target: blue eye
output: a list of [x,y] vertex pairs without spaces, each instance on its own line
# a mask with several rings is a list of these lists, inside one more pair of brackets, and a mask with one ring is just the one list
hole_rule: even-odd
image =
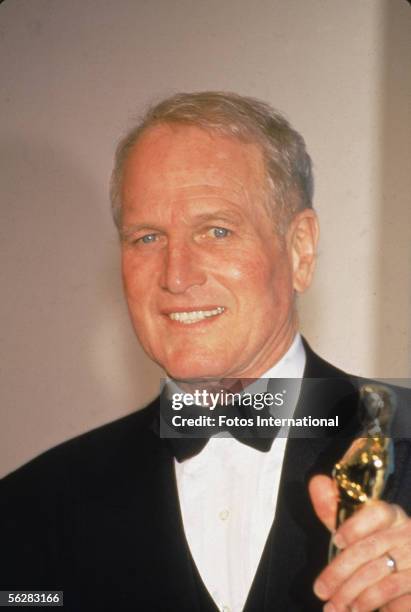
[[227,228],[216,227],[211,229],[214,237],[220,239],[218,238],[223,238],[227,237],[230,233],[230,230],[226,229]]
[[156,234],[149,234],[140,238],[139,241],[145,244],[149,244],[154,242],[156,240],[157,236]]

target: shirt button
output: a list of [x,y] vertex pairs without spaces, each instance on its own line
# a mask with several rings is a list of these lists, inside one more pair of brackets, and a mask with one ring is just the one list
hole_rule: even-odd
[[223,604],[222,611],[223,612],[231,612],[230,608],[228,607],[230,606],[224,605]]
[[[219,512],[219,518],[223,521],[227,520],[227,519],[229,516],[229,510],[225,509]],[[223,607],[223,612],[229,612],[229,610],[227,607]]]

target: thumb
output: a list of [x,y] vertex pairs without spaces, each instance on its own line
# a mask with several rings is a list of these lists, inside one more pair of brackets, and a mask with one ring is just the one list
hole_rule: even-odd
[[315,511],[318,517],[325,526],[332,532],[335,528],[338,498],[338,491],[335,482],[329,477],[322,475],[317,475],[312,478],[309,483],[309,493]]

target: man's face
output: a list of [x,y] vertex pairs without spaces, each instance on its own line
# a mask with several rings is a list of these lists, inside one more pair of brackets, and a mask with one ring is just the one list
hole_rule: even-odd
[[259,147],[189,126],[159,125],[148,130],[133,148],[125,164],[122,191],[123,210],[122,225],[122,262],[123,278],[128,305],[135,331],[145,351],[175,379],[254,377],[261,375],[279,359],[291,343],[296,330],[293,302],[293,269],[290,249],[276,235],[273,222],[263,206],[265,178],[263,159]]

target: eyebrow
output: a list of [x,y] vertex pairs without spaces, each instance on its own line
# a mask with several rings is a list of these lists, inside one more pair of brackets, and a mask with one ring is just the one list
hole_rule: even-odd
[[242,215],[232,210],[222,209],[221,209],[207,213],[200,213],[195,215],[193,219],[197,222],[204,222],[211,221],[216,219],[220,219],[225,220],[230,222],[239,223],[244,220]]
[[136,233],[143,230],[147,230],[151,231],[155,230],[155,227],[151,225],[145,223],[143,224],[136,224],[120,228],[119,233],[121,241],[122,240],[126,240],[131,236]]
[[[227,222],[239,224],[243,222],[244,220],[243,216],[235,211],[224,209],[221,209],[207,213],[194,214],[193,221],[196,223],[204,223],[219,219]],[[126,240],[131,236],[136,233],[143,230],[156,231],[161,231],[161,228],[155,223],[152,224],[148,223],[141,223],[139,224],[135,224],[121,228],[119,232],[121,240]]]

